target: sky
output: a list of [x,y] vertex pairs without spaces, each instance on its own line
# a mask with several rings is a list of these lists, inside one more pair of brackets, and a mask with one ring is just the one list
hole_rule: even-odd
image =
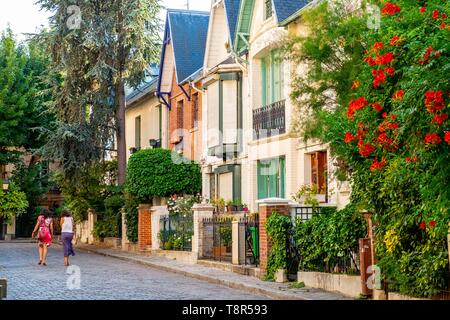
[[[25,33],[33,33],[42,26],[46,26],[49,13],[44,11],[40,11],[39,6],[35,4],[36,0],[0,0],[0,32],[5,29],[9,25],[19,40],[23,40],[26,38]],[[192,10],[210,11],[211,0],[162,0],[163,6],[169,8],[186,9],[186,3],[189,1],[189,9]],[[165,13],[163,11],[160,18],[165,19]]]

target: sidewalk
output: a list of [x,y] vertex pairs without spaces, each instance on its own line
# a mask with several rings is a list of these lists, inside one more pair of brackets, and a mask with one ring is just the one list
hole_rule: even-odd
[[146,256],[122,251],[114,249],[109,249],[88,245],[77,245],[76,249],[105,256],[111,257],[131,262],[138,263],[150,267],[182,275],[211,283],[224,285],[232,288],[266,296],[273,299],[286,300],[352,300],[352,298],[344,296],[338,293],[327,292],[319,289],[311,288],[304,288],[298,289],[290,288],[288,284],[283,284],[272,282],[266,282],[254,277],[242,275],[196,264],[189,264],[161,257],[153,256]]

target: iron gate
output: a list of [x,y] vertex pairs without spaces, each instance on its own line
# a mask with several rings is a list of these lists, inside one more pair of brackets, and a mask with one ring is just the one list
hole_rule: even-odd
[[202,220],[203,228],[203,258],[210,259],[221,261],[231,262],[232,258],[232,225],[233,217],[216,217],[210,218],[205,218]]

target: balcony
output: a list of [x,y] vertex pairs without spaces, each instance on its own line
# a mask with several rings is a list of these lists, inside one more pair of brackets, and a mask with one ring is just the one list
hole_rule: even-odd
[[282,100],[260,108],[253,110],[253,139],[257,140],[283,134],[286,132],[285,111],[285,106],[286,100]]

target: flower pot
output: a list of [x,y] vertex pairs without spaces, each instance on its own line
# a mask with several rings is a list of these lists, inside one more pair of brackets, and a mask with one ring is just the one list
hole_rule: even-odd
[[242,205],[237,205],[236,207],[236,211],[242,212],[244,210],[244,206]]
[[213,248],[213,256],[216,257],[224,256],[225,255],[227,251],[227,247],[225,246],[216,246],[214,247]]
[[278,283],[283,283],[288,282],[287,274],[286,269],[278,269],[276,273],[275,274],[275,281]]
[[235,211],[235,207],[232,205],[227,205],[226,208],[227,208],[227,212],[234,212]]

